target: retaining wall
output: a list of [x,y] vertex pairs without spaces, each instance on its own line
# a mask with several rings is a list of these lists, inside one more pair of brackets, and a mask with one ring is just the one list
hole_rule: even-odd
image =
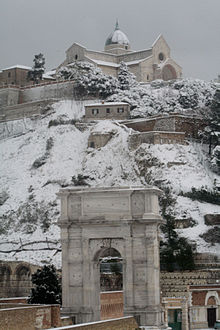
[[57,328],[56,330],[106,330],[138,330],[139,328],[137,323],[134,318],[135,317],[129,316],[127,317],[123,317],[123,318],[100,321],[83,324],[73,325],[62,327]]

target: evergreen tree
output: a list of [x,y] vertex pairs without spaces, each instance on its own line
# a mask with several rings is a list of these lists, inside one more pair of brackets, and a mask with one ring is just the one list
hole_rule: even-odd
[[41,79],[42,81],[43,72],[44,74],[45,69],[44,64],[45,66],[45,59],[42,53],[41,53],[37,55],[36,54],[33,61],[34,63],[32,70],[28,72],[28,78],[33,81],[34,81],[35,84],[38,84]]
[[172,208],[175,202],[175,201],[172,197],[170,189],[166,187],[162,196],[160,200],[162,216],[166,221],[165,225],[161,226],[161,229],[164,234],[165,240],[160,242],[160,260],[161,268],[169,271],[180,270],[191,270],[195,268],[194,259],[195,246],[190,243],[186,238],[179,237],[175,229],[175,218],[169,214],[169,208]]
[[215,172],[219,174],[220,174],[220,89],[217,89],[213,98],[211,109],[210,131],[210,146],[209,150],[212,157],[212,167]]
[[166,215],[165,217],[167,222],[165,226],[163,227],[163,231],[165,235],[166,240],[163,242],[161,242],[161,249],[160,254],[161,266],[167,270],[172,271],[176,269],[181,270],[191,270],[195,268],[194,259],[194,253],[195,247],[189,243],[187,239],[182,237],[179,237],[175,230],[175,222],[173,216]]
[[118,75],[119,86],[121,90],[128,90],[132,87],[136,86],[137,84],[136,78],[134,74],[129,71],[125,62],[121,62],[120,65]]
[[51,265],[49,266],[45,266],[41,269],[38,269],[37,272],[32,275],[32,283],[34,286],[31,291],[30,297],[28,299],[28,303],[31,304],[61,304],[61,286],[60,281],[56,272],[55,266]]

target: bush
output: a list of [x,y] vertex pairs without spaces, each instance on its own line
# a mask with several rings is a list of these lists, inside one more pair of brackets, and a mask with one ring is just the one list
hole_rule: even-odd
[[193,200],[197,200],[201,202],[205,202],[213,204],[220,205],[220,193],[217,191],[210,191],[206,188],[208,187],[202,187],[201,189],[197,189],[193,187],[190,192],[185,193],[181,192],[181,196],[187,197]]
[[50,120],[48,125],[48,129],[49,128],[53,126],[64,125],[75,125],[76,121],[75,119],[63,120],[65,119],[53,119],[55,120]]
[[36,169],[40,167],[45,164],[50,153],[50,151],[52,148],[54,144],[53,139],[52,137],[51,137],[47,139],[46,144],[46,150],[44,154],[45,155],[43,155],[35,160],[32,165],[33,166],[31,167]]
[[49,265],[51,266],[45,266],[41,269],[38,269],[37,272],[32,275],[32,283],[34,286],[31,291],[30,297],[28,299],[28,303],[31,304],[61,304],[61,287],[60,280],[53,265]]
[[90,178],[88,177],[90,176],[85,176],[81,174],[78,174],[77,178],[76,176],[72,176],[72,179],[71,179],[75,186],[86,186],[90,185],[85,181]]
[[205,233],[199,236],[202,237],[207,243],[211,243],[213,245],[216,243],[220,243],[220,228],[218,226],[214,226],[216,227],[210,229]]

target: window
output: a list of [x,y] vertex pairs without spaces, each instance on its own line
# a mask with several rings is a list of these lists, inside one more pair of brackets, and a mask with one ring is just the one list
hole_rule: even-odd
[[76,61],[78,59],[78,55],[76,53],[75,58]]
[[11,76],[11,72],[8,72],[8,78],[12,77]]
[[149,80],[149,74],[147,74],[147,80]]
[[90,142],[90,146],[91,148],[95,148],[95,144],[92,140],[92,142]]
[[99,109],[92,109],[92,114],[95,115],[99,113]]
[[164,54],[162,52],[160,53],[159,53],[158,57],[160,61],[163,61],[165,58]]
[[124,108],[117,108],[117,112],[119,113],[123,113],[124,112]]
[[106,113],[109,114],[110,112],[110,108],[106,108]]

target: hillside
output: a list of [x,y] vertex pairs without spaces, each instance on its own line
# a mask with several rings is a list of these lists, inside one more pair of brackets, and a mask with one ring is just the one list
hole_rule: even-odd
[[[73,186],[78,183],[93,186],[143,185],[150,184],[156,185],[162,188],[169,187],[174,201],[169,211],[178,220],[190,219],[192,227],[178,230],[179,234],[197,242],[197,252],[209,252],[220,256],[220,243],[207,243],[200,235],[211,228],[204,223],[204,214],[220,214],[220,205],[203,202],[182,196],[193,188],[200,189],[204,187],[211,191],[215,190],[220,177],[211,171],[206,156],[206,149],[196,142],[191,142],[187,145],[156,145],[142,144],[137,150],[131,151],[128,147],[128,138],[131,130],[116,122],[107,120],[87,125],[78,123],[84,114],[83,102],[71,100],[57,102],[43,115],[35,118],[19,120],[0,124],[0,188],[0,259],[9,260],[23,260],[39,264],[54,262],[59,268],[61,264],[60,245],[59,241],[60,235],[56,222],[59,216],[60,205],[56,195],[60,188]],[[88,148],[88,138],[91,131],[96,132],[112,132],[112,139],[103,147],[98,149]],[[167,104],[174,99],[174,93],[168,92],[157,86],[154,93],[151,86],[139,87],[148,91],[151,87],[151,97],[159,99],[157,103]],[[139,104],[134,111],[147,117],[151,112],[144,104]],[[214,91],[213,87],[209,85],[209,93],[202,99],[207,103],[207,99],[213,95]],[[121,91],[118,95],[119,99],[125,101],[125,92]],[[130,90],[127,96],[133,99],[135,94]],[[202,100],[200,96],[200,102],[195,109],[201,109]],[[112,95],[111,100],[116,99],[116,94]],[[182,111],[187,110],[182,107]]]

